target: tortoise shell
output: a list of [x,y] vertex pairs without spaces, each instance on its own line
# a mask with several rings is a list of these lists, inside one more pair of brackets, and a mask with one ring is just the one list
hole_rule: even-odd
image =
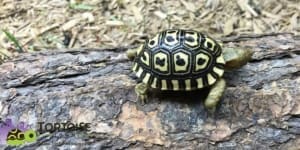
[[212,85],[223,75],[225,62],[222,53],[222,48],[217,42],[208,36],[196,31],[190,30],[171,29],[163,31],[157,34],[152,38],[148,40],[137,49],[137,51],[133,66],[133,71],[136,72],[136,76],[144,83],[148,85],[152,88],[164,90],[175,90],[188,91],[203,88]]

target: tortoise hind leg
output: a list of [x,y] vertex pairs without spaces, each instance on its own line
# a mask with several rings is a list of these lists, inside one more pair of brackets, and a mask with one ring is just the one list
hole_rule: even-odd
[[133,60],[143,49],[144,45],[143,44],[139,46],[139,47],[131,49],[128,49],[126,53],[128,58],[131,60]]
[[137,53],[137,49],[128,49],[126,52],[128,59],[133,60],[136,56]]
[[212,87],[205,101],[205,106],[209,111],[214,112],[215,112],[216,107],[220,99],[221,98],[226,86],[226,84],[225,80],[221,78],[221,79],[218,80]]
[[139,101],[140,100],[142,104],[143,105],[144,105],[148,97],[148,95],[147,97],[149,87],[144,83],[140,83],[135,86],[135,91],[137,95]]

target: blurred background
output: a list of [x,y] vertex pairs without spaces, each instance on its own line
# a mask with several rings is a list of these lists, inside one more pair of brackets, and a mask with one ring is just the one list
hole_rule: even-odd
[[167,28],[173,28],[192,29],[206,33],[215,38],[245,34],[258,34],[271,33],[290,32],[299,35],[300,31],[300,0],[180,0],[176,1],[170,0],[149,0],[145,1],[137,0],[0,0],[0,64],[5,59],[20,54],[20,52],[46,50],[64,48],[76,48],[83,47],[88,48],[121,47],[135,45],[147,37]]

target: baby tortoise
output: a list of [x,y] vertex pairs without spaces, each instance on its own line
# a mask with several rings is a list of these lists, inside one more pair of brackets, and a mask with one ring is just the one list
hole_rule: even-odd
[[225,69],[234,69],[239,68],[246,64],[251,58],[253,52],[249,50],[226,48],[222,49],[221,45],[208,36],[196,31],[190,30],[171,29],[160,32],[136,49],[127,50],[127,55],[129,59],[134,60],[133,70],[141,81],[135,88],[138,98],[144,102],[147,98],[147,92],[149,88],[164,90],[183,91],[188,91],[200,89],[207,87],[212,87],[205,101],[205,107],[211,111],[215,111],[216,106],[224,91],[226,85],[225,81],[222,77]]

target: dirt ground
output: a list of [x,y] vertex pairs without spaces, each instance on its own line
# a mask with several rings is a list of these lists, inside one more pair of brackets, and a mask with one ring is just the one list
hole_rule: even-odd
[[0,52],[3,60],[5,56],[12,57],[18,54],[16,45],[4,34],[3,30],[7,31],[13,35],[21,45],[23,51],[33,51],[50,49],[69,48],[87,47],[91,48],[100,47],[114,47],[134,45],[159,31],[169,28],[177,28],[192,29],[203,32],[217,38],[233,35],[287,32],[291,32],[297,35],[300,35],[300,0],[268,0],[264,1],[254,0],[181,0],[177,1],[151,0],[144,1],[134,0],[0,0]]

